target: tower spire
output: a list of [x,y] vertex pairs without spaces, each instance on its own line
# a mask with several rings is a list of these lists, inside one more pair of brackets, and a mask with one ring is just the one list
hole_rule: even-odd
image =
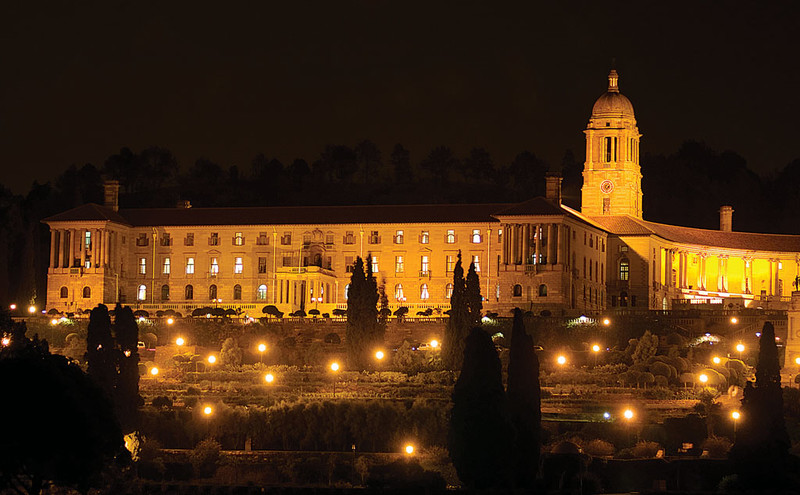
[[619,77],[615,69],[611,69],[608,77],[609,83],[608,88],[608,92],[619,93],[618,82]]

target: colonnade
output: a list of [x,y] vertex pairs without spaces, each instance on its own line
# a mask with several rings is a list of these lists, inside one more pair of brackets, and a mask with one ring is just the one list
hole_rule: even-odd
[[519,265],[552,264],[566,263],[569,239],[569,228],[561,224],[550,223],[546,224],[503,224],[503,261],[505,265],[515,264]]
[[[51,229],[50,250],[50,265],[51,269],[62,268],[88,268],[94,268],[109,267],[117,249],[117,233],[98,228],[92,229]],[[89,235],[87,244],[87,231]]]

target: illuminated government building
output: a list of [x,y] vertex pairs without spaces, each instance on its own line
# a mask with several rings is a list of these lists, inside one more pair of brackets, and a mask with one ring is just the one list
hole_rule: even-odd
[[586,130],[586,151],[580,212],[561,204],[561,178],[547,176],[546,196],[512,204],[310,207],[191,208],[188,203],[169,209],[118,209],[118,183],[106,182],[105,205],[87,204],[44,220],[52,230],[47,296],[48,308],[69,312],[119,301],[151,311],[171,309],[186,314],[199,307],[225,307],[260,316],[263,306],[273,305],[286,314],[299,310],[327,313],[346,306],[347,288],[354,259],[369,256],[379,284],[383,284],[392,309],[408,306],[411,316],[422,310],[448,310],[453,270],[460,250],[465,271],[473,261],[480,276],[485,310],[506,314],[512,307],[570,315],[595,314],[615,308],[668,309],[691,303],[785,309],[800,265],[800,236],[735,232],[732,228],[732,207],[720,207],[720,230],[707,230],[652,223],[643,219],[639,144],[641,139],[631,102],[619,92],[617,72],[610,72],[607,91],[595,102]]

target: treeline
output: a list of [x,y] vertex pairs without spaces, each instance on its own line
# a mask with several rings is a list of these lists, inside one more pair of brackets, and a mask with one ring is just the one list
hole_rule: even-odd
[[[568,150],[559,164],[548,163],[526,150],[507,163],[496,162],[488,151],[478,147],[461,157],[444,145],[423,153],[397,144],[390,150],[382,150],[369,140],[352,145],[327,145],[320,155],[311,159],[298,158],[286,163],[261,152],[247,164],[221,164],[205,158],[181,165],[170,150],[156,146],[137,151],[125,148],[107,158],[102,165],[73,165],[46,184],[34,183],[26,196],[15,195],[0,184],[0,280],[15,282],[0,285],[0,302],[43,303],[49,257],[49,233],[41,219],[87,202],[103,203],[103,179],[118,179],[122,186],[120,202],[122,207],[171,207],[186,199],[196,207],[229,206],[386,204],[508,202],[520,201],[544,194],[544,174],[550,170],[563,174],[563,197],[566,205],[579,209],[583,162]],[[719,205],[728,204],[734,206],[734,230],[758,232],[800,233],[800,226],[793,217],[800,209],[800,159],[795,160],[773,175],[759,177],[735,151],[718,152],[699,142],[685,142],[676,153],[668,155],[645,155],[642,160],[645,218],[652,221],[717,229]]]

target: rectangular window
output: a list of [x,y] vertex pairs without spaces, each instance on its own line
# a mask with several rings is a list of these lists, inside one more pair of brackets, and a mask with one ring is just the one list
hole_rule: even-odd
[[265,257],[259,257],[258,260],[258,273],[261,274],[266,273],[267,262],[267,258]]
[[160,245],[163,246],[171,246],[171,238],[170,234],[166,233],[162,233],[162,235],[160,241]]
[[472,243],[477,244],[481,243],[482,242],[482,238],[479,229],[473,229],[472,232]]
[[241,257],[235,257],[234,272],[235,274],[239,274],[243,273],[243,258]]
[[91,249],[91,232],[89,231],[85,231],[84,238],[84,245],[85,249]]
[[378,258],[377,256],[372,256],[371,260],[372,264],[372,270],[371,268],[372,273],[378,273],[379,271]]
[[281,245],[291,245],[292,241],[292,237],[291,232],[285,232],[283,236],[281,238]]
[[240,246],[244,245],[244,237],[242,232],[236,232],[234,237],[233,240],[233,245]]
[[420,235],[420,242],[421,244],[425,244],[429,243],[429,232],[427,231],[422,231]]
[[353,256],[345,256],[345,263],[346,273],[352,273],[354,268],[353,264],[354,266]]
[[146,273],[146,267],[147,263],[146,262],[146,258],[139,258],[139,274],[145,275]]
[[219,244],[219,234],[217,233],[211,233],[209,240],[209,245],[214,246],[220,245]]
[[193,274],[194,272],[195,266],[195,262],[193,257],[188,257],[186,263],[186,274]]
[[194,244],[194,234],[192,233],[187,233],[185,238],[184,241],[184,245],[187,246],[193,246]]
[[[347,231],[343,239],[343,243],[348,245],[355,244],[355,242],[354,233],[351,231]],[[352,261],[351,264],[352,266]]]
[[218,261],[216,257],[215,257],[211,259],[211,263],[210,270],[211,275],[217,275],[219,272],[219,268]]
[[170,263],[170,259],[169,257],[165,257],[163,262],[162,269],[162,273],[169,276],[171,268]]
[[456,238],[455,231],[451,229],[449,229],[448,231],[447,229],[446,239],[446,243],[451,244],[455,243],[456,242]]
[[381,239],[380,238],[378,231],[371,231],[368,242],[371,244],[379,244]]
[[138,234],[136,241],[136,246],[148,246],[148,237],[146,233],[140,233],[142,234]]
[[285,267],[289,267],[293,265],[292,256],[283,256],[282,259],[282,265]]
[[446,271],[449,272],[453,272],[455,267],[455,257],[452,255],[447,255],[446,258]]
[[396,255],[396,265],[395,269],[396,273],[403,273],[404,271],[404,258],[402,255],[398,255],[397,257]]
[[397,230],[395,235],[394,238],[394,243],[397,244],[403,244],[404,240],[404,231],[402,230]]
[[604,197],[603,200],[603,214],[610,214],[610,197]]
[[268,245],[269,243],[268,233],[266,232],[260,232],[258,236],[256,244],[259,245]]
[[306,246],[310,244],[312,239],[311,234],[309,233],[304,233],[302,238],[303,240],[303,245]]
[[421,270],[420,276],[429,276],[429,256],[427,255],[422,255],[421,258],[421,267],[420,272]]
[[604,139],[605,157],[605,162],[611,162],[612,160],[612,138],[610,137],[605,137]]
[[325,244],[329,246],[333,245],[334,243],[334,235],[331,233],[325,235]]
[[472,258],[472,263],[474,264],[476,273],[477,272],[480,272],[480,256],[478,255],[474,255]]
[[502,244],[503,236],[503,228],[499,229],[498,230],[497,240],[498,244]]

